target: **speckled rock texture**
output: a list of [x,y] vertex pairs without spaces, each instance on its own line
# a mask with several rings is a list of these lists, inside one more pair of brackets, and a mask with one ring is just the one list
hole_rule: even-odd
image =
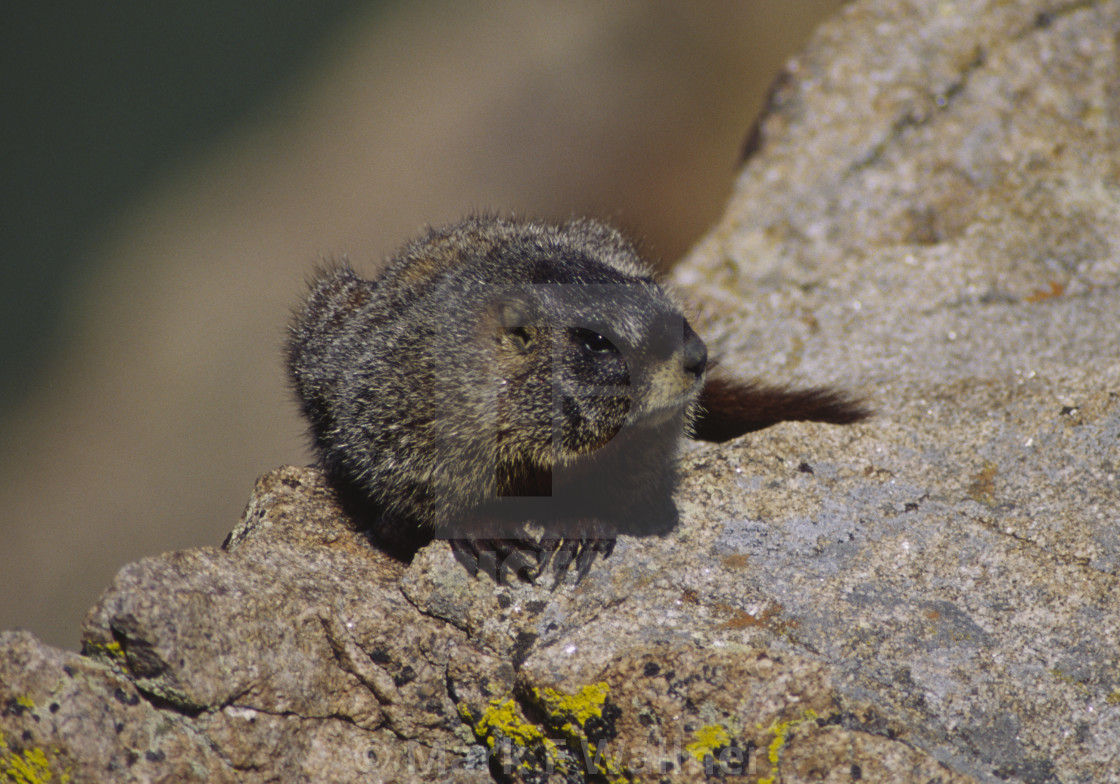
[[787,423],[720,446],[693,446],[685,457],[680,527],[665,539],[626,539],[578,585],[499,584],[467,574],[442,541],[425,548],[407,567],[376,550],[352,527],[315,470],[285,467],[263,477],[226,545],[144,559],[124,569],[86,619],[84,656],[58,652],[19,632],[0,633],[0,777],[22,771],[74,781],[686,781],[715,777],[773,782],[1120,782],[1120,2],[854,2],[825,26],[777,83],[725,218],[676,270],[674,283],[694,306],[696,325],[725,369],[771,381],[841,384],[867,396],[878,415],[854,427]]

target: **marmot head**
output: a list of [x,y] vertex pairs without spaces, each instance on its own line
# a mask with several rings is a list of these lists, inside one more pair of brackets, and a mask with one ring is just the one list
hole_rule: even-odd
[[[427,264],[440,251],[453,247],[456,263],[432,265],[447,272],[442,281],[425,287],[423,298],[434,304],[422,309],[436,319],[450,317],[437,303],[454,304],[470,324],[460,353],[480,360],[494,392],[494,427],[499,463],[528,461],[542,467],[575,462],[604,447],[624,429],[664,428],[673,442],[682,436],[703,382],[707,359],[707,350],[674,301],[653,278],[632,247],[617,231],[587,220],[559,226],[488,220],[455,225],[411,246],[408,255],[420,255],[428,244]],[[450,419],[463,413],[448,411]]]
[[534,283],[494,290],[489,307],[496,317],[486,325],[492,330],[502,438],[517,441],[542,463],[569,462],[602,448],[624,428],[648,428],[673,424],[679,437],[701,385],[707,361],[706,348],[677,308],[654,283],[628,282],[592,283]]

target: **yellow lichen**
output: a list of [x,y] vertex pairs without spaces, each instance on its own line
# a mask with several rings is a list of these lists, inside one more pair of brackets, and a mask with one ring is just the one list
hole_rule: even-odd
[[550,719],[560,723],[560,729],[566,733],[581,738],[585,737],[582,728],[589,718],[602,718],[603,708],[609,693],[609,686],[605,681],[583,687],[575,695],[568,695],[550,688],[534,689],[534,694],[548,712]]
[[126,658],[122,645],[116,641],[111,641],[106,643],[86,641],[83,644],[83,654],[92,658],[99,658],[106,659],[112,664],[121,665],[125,664]]
[[731,744],[731,738],[723,724],[715,724],[700,728],[696,733],[696,740],[685,747],[688,752],[698,761],[703,762],[706,757],[710,755],[714,757],[717,749],[726,747]]
[[773,784],[777,781],[779,776],[778,772],[781,750],[785,745],[791,732],[798,726],[807,721],[815,720],[819,715],[811,709],[806,709],[800,718],[783,722],[775,721],[767,728],[767,732],[773,733],[774,737],[768,748],[768,759],[770,763],[772,776],[759,780],[758,784]]
[[17,753],[11,750],[3,733],[0,731],[0,781],[4,784],[45,784],[56,781],[65,784],[71,780],[68,770],[60,771],[56,780],[55,771],[51,763],[54,753],[50,754],[39,748],[29,748]]
[[620,761],[614,756],[604,754],[600,756],[597,749],[590,748],[588,736],[583,728],[589,719],[603,718],[605,705],[611,688],[605,681],[583,687],[574,694],[567,694],[551,688],[534,689],[534,695],[545,710],[550,723],[583,748],[586,762],[595,768],[595,772],[606,777],[609,782],[620,782],[629,780]]
[[[471,725],[476,736],[492,749],[497,749],[499,741],[505,740],[525,750],[541,749],[552,765],[561,770],[565,769],[556,744],[545,736],[541,728],[523,719],[515,701],[511,697],[503,700],[497,699],[491,701],[478,720],[474,720],[470,710],[465,704],[460,703],[458,709],[460,716]],[[520,761],[520,767],[527,769],[532,767],[531,757]]]
[[25,696],[20,696],[16,698],[16,703],[21,706],[29,710],[33,710],[35,708],[35,704],[33,700],[29,697]]
[[[587,763],[600,775],[604,775],[612,782],[625,780],[622,767],[614,757],[598,754],[588,746],[588,739],[583,727],[589,719],[602,718],[609,691],[608,683],[602,682],[585,686],[574,694],[568,694],[549,688],[534,690],[534,695],[547,716],[546,726],[539,726],[524,719],[516,702],[511,698],[492,700],[477,720],[464,702],[456,706],[461,718],[471,726],[476,736],[492,749],[497,749],[499,741],[506,740],[520,748],[542,752],[552,766],[561,771],[567,770],[571,762],[571,757],[563,753],[557,743],[544,735],[547,728],[557,729],[577,744],[582,744]],[[530,762],[522,760],[521,767],[529,767]]]
[[521,746],[527,746],[531,743],[545,741],[544,734],[538,727],[523,720],[513,699],[492,700],[482,716],[474,726],[476,734],[484,738],[492,748],[495,744],[495,732]]

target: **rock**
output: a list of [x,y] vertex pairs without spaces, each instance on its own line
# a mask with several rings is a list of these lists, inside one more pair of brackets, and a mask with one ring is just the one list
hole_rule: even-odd
[[[150,781],[154,782],[235,781],[237,777],[209,740],[193,728],[191,717],[154,705],[126,675],[87,657],[46,646],[26,632],[0,632],[0,780],[7,782],[92,781]],[[112,645],[104,654],[117,655],[121,647]]]
[[1033,2],[960,4],[853,3],[818,35],[777,86],[726,217],[675,275],[697,304],[712,353],[738,372],[761,372],[768,378],[860,384],[880,413],[871,424],[844,431],[794,425],[773,429],[720,450],[697,450],[684,497],[714,525],[710,554],[743,564],[739,607],[752,596],[789,630],[775,648],[808,651],[828,664],[841,694],[866,699],[910,729],[912,742],[981,780],[1120,781],[1120,484],[1120,288],[1120,76],[1117,51],[1120,5],[1112,2],[1062,7]]
[[406,566],[381,553],[351,526],[316,470],[285,467],[262,478],[227,544],[141,560],[123,570],[86,620],[84,656],[63,654],[19,632],[0,636],[0,770],[31,765],[72,780],[547,781],[695,780],[710,775],[795,781],[1120,782],[1120,290],[1120,78],[1117,47],[1120,0],[1052,7],[1039,3],[904,3],[855,1],[821,31],[777,85],[725,218],[674,273],[715,356],[738,374],[805,383],[837,382],[864,392],[879,413],[859,426],[788,423],[718,446],[694,446],[685,458],[679,529],[661,539],[624,538],[582,583],[501,585],[468,576],[442,541],[425,548]]

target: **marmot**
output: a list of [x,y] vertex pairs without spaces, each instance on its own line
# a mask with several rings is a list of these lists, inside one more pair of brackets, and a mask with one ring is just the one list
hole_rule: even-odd
[[559,576],[575,557],[582,577],[597,553],[609,553],[617,534],[664,534],[676,524],[677,456],[683,435],[718,441],[789,418],[848,423],[866,415],[858,403],[832,390],[795,391],[709,378],[707,349],[669,293],[657,282],[632,245],[616,230],[590,219],[556,225],[479,216],[436,230],[402,247],[375,281],[361,278],[346,264],[321,271],[292,325],[287,350],[288,368],[322,466],[375,538],[405,556],[434,537],[451,539],[457,556],[473,570],[481,553],[495,559],[482,565],[500,580],[502,566],[534,576],[552,557]]

